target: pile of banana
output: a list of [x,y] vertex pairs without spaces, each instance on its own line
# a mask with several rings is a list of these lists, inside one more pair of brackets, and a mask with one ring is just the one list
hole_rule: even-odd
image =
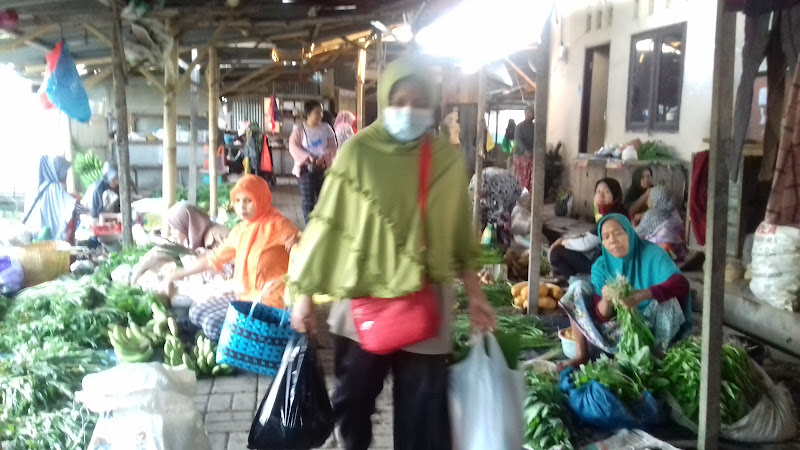
[[233,372],[233,368],[226,364],[216,364],[216,345],[212,341],[202,334],[197,336],[196,347],[192,347],[190,360],[196,361],[196,367],[195,371],[198,376],[206,376],[231,375]]
[[149,361],[153,354],[153,347],[151,341],[151,336],[131,321],[130,326],[126,328],[116,324],[109,332],[109,338],[115,353],[119,361],[132,363]]
[[[144,326],[152,338],[151,343],[155,346],[159,346],[164,344],[167,336],[171,333],[177,336],[177,326],[172,318],[168,316],[166,309],[164,305],[155,303],[150,306],[154,317]],[[175,330],[174,334],[172,331],[173,327]]]

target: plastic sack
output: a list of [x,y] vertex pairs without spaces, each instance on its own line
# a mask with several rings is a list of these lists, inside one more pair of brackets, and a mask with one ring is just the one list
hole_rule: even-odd
[[795,227],[772,225],[764,222],[759,225],[754,237],[751,266],[752,274],[750,288],[759,300],[774,307],[791,311],[800,311],[800,303],[797,298],[800,294],[800,229]]
[[523,417],[523,401],[525,394],[522,373],[509,368],[502,351],[496,339],[492,334],[487,334],[485,346],[483,335],[473,336],[470,343],[472,349],[466,359],[451,367],[450,386],[450,410],[454,450],[505,450],[522,448],[522,440],[524,428]]
[[82,123],[87,123],[91,118],[91,110],[87,94],[75,64],[70,55],[66,44],[61,40],[53,50],[46,55],[47,63],[46,78],[42,86],[47,97],[41,97],[45,107],[49,107],[48,102],[62,111],[68,116]]
[[[772,443],[786,441],[794,438],[797,434],[798,428],[793,401],[791,394],[785,386],[781,384],[775,385],[759,365],[751,362],[756,371],[761,377],[766,391],[764,396],[748,414],[733,424],[722,424],[720,428],[720,437],[734,441],[748,443]],[[671,412],[671,417],[674,422],[697,433],[698,425],[685,415],[675,399],[667,393],[666,400]]]
[[332,409],[325,384],[324,375],[318,359],[314,345],[309,342],[306,335],[293,335],[286,347],[279,370],[262,401],[253,421],[248,440],[248,448],[266,450],[273,449],[307,449],[321,447],[333,431],[334,421]]
[[666,442],[660,440],[641,430],[629,430],[625,429],[620,431],[613,436],[601,441],[586,446],[581,450],[615,450],[619,449],[632,450],[680,450]]
[[0,256],[0,295],[7,296],[12,296],[22,289],[24,286],[24,272],[22,267],[17,259],[6,255]]
[[647,429],[660,423],[660,416],[658,404],[652,394],[646,391],[640,399],[629,405],[625,404],[614,395],[610,390],[600,383],[594,380],[576,389],[571,376],[573,372],[573,368],[567,368],[561,372],[559,385],[560,389],[568,395],[568,404],[570,408],[583,423],[603,429],[614,430],[626,428],[631,429]]
[[194,406],[193,398],[196,390],[196,380],[194,372],[185,369],[179,370],[170,369],[159,363],[142,363],[138,364],[122,364],[111,369],[84,377],[82,391],[76,392],[75,398],[83,403],[89,410],[101,414],[87,449],[92,450],[110,449],[119,450],[136,450],[144,448],[158,450],[212,450],[202,422]]

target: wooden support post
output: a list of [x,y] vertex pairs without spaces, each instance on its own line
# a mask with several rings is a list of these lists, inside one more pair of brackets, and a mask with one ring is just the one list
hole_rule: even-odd
[[482,176],[483,167],[484,149],[486,141],[485,133],[486,129],[485,116],[487,88],[486,74],[484,68],[479,68],[477,79],[478,86],[476,131],[475,150],[475,185],[473,201],[473,224],[479,240],[483,231],[480,201],[483,193]]
[[[115,111],[117,126],[116,138],[117,158],[119,178],[119,184],[120,206],[122,215],[123,245],[128,246],[133,245],[132,226],[130,162],[128,143],[128,118],[126,92],[126,65],[121,63],[112,65],[115,106]],[[117,2],[110,2],[113,23],[112,32],[112,51],[113,59],[117,61],[125,61],[124,49],[122,42],[122,30],[119,6]]]
[[[188,186],[189,184],[188,195],[188,201],[195,206],[197,202],[197,178],[198,172],[197,161],[198,151],[197,120],[199,104],[199,95],[197,83],[199,82],[199,68],[195,65],[192,69],[191,73],[190,94],[190,120],[189,165]],[[198,56],[198,52],[195,48],[192,52],[192,59],[197,60]]]
[[[534,108],[535,126],[531,188],[531,215],[529,269],[528,276],[529,292],[535,292],[539,285],[540,277],[541,254],[542,216],[544,197],[545,163],[547,140],[549,85],[551,47],[552,9],[543,25],[540,43],[536,51],[536,91]],[[528,314],[538,314],[538,296],[528,300]]]
[[[74,163],[75,151],[72,128],[72,121],[66,114],[62,112],[61,115],[67,122],[68,144],[65,154],[66,159]],[[75,169],[68,171],[66,183],[67,191],[71,193],[77,193],[78,189],[75,174]]]
[[206,76],[208,85],[208,164],[210,195],[210,209],[209,213],[211,218],[216,218],[218,213],[217,208],[218,201],[217,196],[217,171],[216,156],[219,128],[218,119],[219,109],[219,81],[220,75],[217,51],[216,47],[212,46],[208,50],[208,64]]
[[[173,45],[165,62],[165,68],[164,89],[165,87],[163,122],[165,134],[163,144],[163,169],[162,190],[166,209],[175,204],[176,200],[177,176],[177,114],[176,95],[178,68],[178,39],[174,37]],[[176,36],[170,20],[166,23],[168,32],[172,36]],[[168,232],[168,224],[164,220],[162,228],[163,232]]]
[[364,126],[364,114],[365,110],[364,105],[364,83],[366,75],[366,50],[360,49],[358,53],[356,84],[356,107],[357,127],[360,131]]
[[707,219],[705,272],[703,295],[702,330],[702,351],[698,448],[702,450],[713,450],[718,448],[720,420],[721,356],[724,308],[728,186],[727,156],[732,142],[733,81],[735,50],[736,13],[725,12],[724,0],[717,0],[715,51],[713,73],[711,124],[710,134],[711,142],[710,148]]

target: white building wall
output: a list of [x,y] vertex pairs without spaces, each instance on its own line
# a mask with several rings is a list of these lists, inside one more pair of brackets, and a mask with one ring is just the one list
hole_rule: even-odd
[[[567,163],[578,155],[580,130],[582,88],[586,48],[610,44],[610,62],[606,130],[606,144],[623,143],[638,138],[644,140],[661,140],[675,149],[677,158],[689,161],[692,154],[705,148],[703,141],[709,137],[711,108],[715,29],[716,0],[589,0],[570,0],[559,3],[559,22],[553,26],[548,127],[548,142],[554,144],[561,139],[564,145],[563,154]],[[630,48],[632,35],[682,22],[687,22],[686,44],[679,129],[677,133],[653,133],[629,132],[625,129],[628,87]],[[743,41],[743,19],[740,15],[737,31],[737,51],[733,82],[737,87],[741,66],[741,45]],[[587,31],[587,14],[591,14],[592,29]],[[602,26],[597,26],[598,11],[602,11]],[[566,49],[567,59],[560,58],[562,44]],[[639,11],[634,10],[638,3]]]

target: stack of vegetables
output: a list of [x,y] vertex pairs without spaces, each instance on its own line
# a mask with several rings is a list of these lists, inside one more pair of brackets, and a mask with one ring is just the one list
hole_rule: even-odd
[[[538,289],[538,305],[540,309],[547,310],[553,310],[557,308],[558,302],[563,296],[563,290],[557,285],[549,283],[540,283]],[[522,282],[514,285],[511,290],[513,298],[513,306],[520,309],[527,310],[529,299],[529,287],[527,282]]]
[[[95,274],[77,279],[66,277],[26,289],[13,299],[0,301],[0,441],[11,441],[11,448],[29,449],[85,448],[93,430],[96,417],[72,403],[73,392],[80,387],[83,376],[103,370],[115,364],[108,349],[113,348],[118,361],[135,362],[161,359],[160,347],[170,341],[175,350],[163,354],[168,363],[196,370],[199,376],[231,374],[231,367],[215,365],[215,348],[204,336],[198,337],[196,345],[184,346],[177,338],[177,327],[158,295],[144,292],[138,288],[110,282],[110,274],[118,265],[135,263],[147,249],[133,248],[113,255],[99,267]],[[181,355],[178,359],[174,357],[179,346]]]
[[524,401],[523,417],[525,422],[524,447],[531,450],[570,449],[574,448],[570,440],[570,434],[564,422],[567,417],[566,395],[558,388],[558,381],[555,375],[550,373],[538,373],[530,368],[525,374],[527,395]]
[[[722,380],[720,406],[721,420],[723,424],[733,424],[750,412],[760,400],[765,390],[763,383],[748,357],[746,350],[726,343],[723,347],[721,374]],[[678,343],[668,351],[658,369],[659,376],[666,381],[666,390],[676,401],[685,415],[696,424],[698,422],[701,378],[700,372],[701,358],[701,347],[698,339],[689,339]]]
[[[552,333],[545,330],[536,318],[518,314],[510,316],[501,315],[497,317],[497,329],[493,332],[506,358],[509,367],[516,368],[523,350],[551,349],[557,344]],[[469,354],[470,348],[469,342],[471,335],[469,316],[465,314],[457,314],[453,328],[453,346],[454,362],[458,362],[464,359]]]

